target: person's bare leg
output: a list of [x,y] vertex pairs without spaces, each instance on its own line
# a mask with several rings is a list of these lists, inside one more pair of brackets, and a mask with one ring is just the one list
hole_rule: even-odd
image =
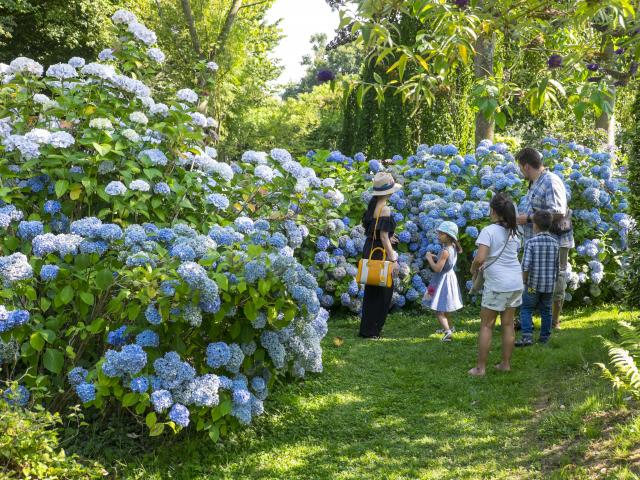
[[449,328],[453,328],[452,317],[452,313],[450,312],[446,312],[445,315],[447,322],[449,326]]
[[441,326],[445,332],[449,330],[450,329],[447,316],[446,313],[442,312],[436,312],[436,316]]
[[468,371],[469,374],[475,376],[482,376],[485,374],[489,351],[491,346],[492,332],[495,322],[497,316],[497,312],[483,307],[480,314],[481,318],[481,323],[478,344],[478,358],[476,367]]
[[554,302],[553,300],[552,313],[552,320],[553,328],[559,328],[560,324],[560,316],[562,312],[564,302],[562,301],[555,300]]
[[502,362],[496,366],[497,369],[503,371],[510,371],[510,361],[514,347],[515,337],[514,319],[515,313],[515,308],[509,308],[500,314],[501,319],[502,337]]

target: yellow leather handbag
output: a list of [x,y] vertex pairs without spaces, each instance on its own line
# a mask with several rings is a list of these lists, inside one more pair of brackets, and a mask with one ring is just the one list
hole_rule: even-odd
[[[360,259],[356,279],[359,284],[384,287],[391,287],[393,280],[393,262],[386,261],[386,251],[382,247],[372,248],[368,259]],[[382,250],[383,260],[373,260],[372,257],[376,250]],[[376,231],[380,213],[378,212],[373,234],[374,241],[376,237]]]

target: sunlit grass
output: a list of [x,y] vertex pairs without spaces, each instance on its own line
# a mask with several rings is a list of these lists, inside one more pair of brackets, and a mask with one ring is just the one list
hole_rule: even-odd
[[[325,373],[297,384],[283,385],[266,403],[267,413],[255,425],[217,445],[195,434],[164,447],[157,445],[146,455],[121,459],[127,464],[119,474],[122,478],[232,479],[346,479],[579,478],[592,472],[579,463],[591,440],[599,438],[606,423],[606,412],[626,408],[602,378],[594,363],[607,360],[599,335],[612,336],[617,318],[632,316],[610,308],[598,310],[577,310],[569,313],[549,344],[515,351],[511,373],[489,372],[486,378],[469,378],[465,372],[475,363],[478,317],[473,311],[457,318],[455,340],[450,344],[441,343],[434,318],[424,314],[391,314],[381,341],[367,341],[356,338],[357,320],[354,316],[333,320],[325,344]],[[620,461],[614,472],[624,478],[624,459],[632,455],[640,437],[637,421],[619,430],[610,455]],[[491,361],[499,362],[499,329],[495,331]],[[332,343],[337,335],[345,341],[339,348]],[[624,432],[635,440],[626,442]]]

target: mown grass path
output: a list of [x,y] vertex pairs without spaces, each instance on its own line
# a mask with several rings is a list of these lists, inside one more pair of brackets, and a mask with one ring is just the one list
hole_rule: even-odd
[[[333,320],[325,344],[325,373],[299,384],[280,386],[267,403],[267,414],[251,428],[216,446],[195,435],[145,455],[124,459],[128,465],[117,475],[122,478],[239,479],[332,479],[593,478],[593,468],[602,468],[589,462],[590,439],[598,439],[609,423],[607,411],[630,412],[615,399],[594,363],[606,360],[606,353],[597,335],[612,336],[617,318],[630,317],[611,308],[594,311],[575,311],[568,314],[561,329],[548,345],[515,350],[512,373],[491,372],[484,378],[470,378],[465,372],[474,365],[479,321],[473,312],[458,317],[455,341],[445,345],[434,332],[436,324],[432,316],[400,313],[390,316],[381,341],[356,339],[357,318],[351,317]],[[599,478],[632,478],[627,457],[634,446],[632,441],[625,450],[613,451]],[[491,356],[493,363],[499,362],[499,333],[497,329]],[[342,337],[344,344],[335,347],[333,337]]]

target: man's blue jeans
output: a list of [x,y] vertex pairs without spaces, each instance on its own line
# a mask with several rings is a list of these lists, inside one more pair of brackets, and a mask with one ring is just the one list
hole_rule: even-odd
[[545,293],[530,291],[526,287],[522,297],[522,304],[520,312],[521,333],[524,338],[526,336],[532,339],[533,333],[533,315],[536,309],[540,310],[541,324],[540,339],[546,339],[551,335],[552,319],[553,292]]

